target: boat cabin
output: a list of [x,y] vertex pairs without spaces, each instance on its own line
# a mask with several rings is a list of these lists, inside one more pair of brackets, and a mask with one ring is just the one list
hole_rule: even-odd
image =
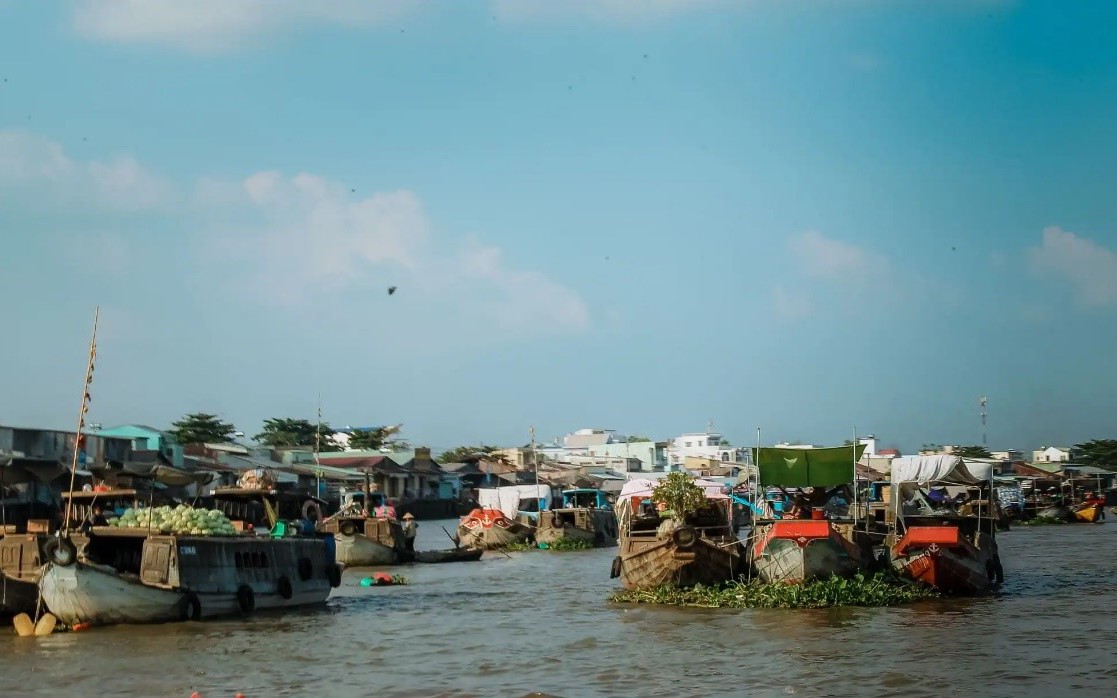
[[120,489],[100,489],[77,491],[70,493],[64,491],[61,495],[63,502],[63,517],[65,517],[65,504],[68,500],[72,503],[70,509],[70,526],[79,527],[92,516],[94,506],[101,506],[105,518],[122,515],[127,509],[133,509],[176,504],[175,500],[154,490],[145,492],[129,488]]
[[200,498],[196,505],[221,511],[232,521],[258,528],[273,529],[279,522],[292,521],[307,521],[311,524],[306,530],[312,529],[314,523],[322,519],[322,511],[326,501],[307,493],[286,489],[269,489],[224,487],[211,490],[209,496]]
[[562,507],[568,509],[580,508],[597,509],[612,509],[612,505],[607,496],[603,491],[597,489],[585,488],[575,488],[577,489],[566,490],[562,492]]

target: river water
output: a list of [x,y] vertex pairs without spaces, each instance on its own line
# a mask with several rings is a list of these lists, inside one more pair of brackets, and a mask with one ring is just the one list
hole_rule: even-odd
[[[1112,648],[1117,645],[1117,525],[1017,528],[998,537],[1007,581],[1000,597],[974,600],[940,600],[901,608],[812,610],[721,610],[612,606],[605,599],[616,584],[607,575],[615,549],[561,553],[489,553],[479,562],[393,568],[410,580],[407,586],[362,588],[358,582],[368,571],[349,571],[324,608],[257,616],[251,619],[102,629],[33,639],[0,636],[0,677],[4,695],[167,696],[273,696],[523,696],[536,691],[554,696],[863,695],[931,696],[974,692],[984,697],[1068,694],[1117,695],[1117,669]],[[450,545],[439,526],[448,522],[420,522],[417,549],[444,548]]]

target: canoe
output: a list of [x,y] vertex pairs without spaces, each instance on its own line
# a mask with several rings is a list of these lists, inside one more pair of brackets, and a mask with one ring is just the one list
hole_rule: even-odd
[[438,563],[468,561],[474,561],[479,560],[482,556],[485,550],[478,548],[457,548],[442,550],[420,551],[416,553],[415,558],[416,562],[425,563]]

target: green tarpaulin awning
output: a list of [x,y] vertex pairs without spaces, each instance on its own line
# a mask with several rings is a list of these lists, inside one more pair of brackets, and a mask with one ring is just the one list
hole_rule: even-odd
[[764,486],[789,487],[829,487],[854,482],[854,464],[861,456],[865,448],[865,444],[823,448],[788,448],[764,447],[753,449],[754,461],[758,467],[760,484]]

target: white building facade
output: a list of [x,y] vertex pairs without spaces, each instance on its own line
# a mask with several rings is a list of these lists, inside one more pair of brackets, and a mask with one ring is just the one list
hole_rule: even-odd
[[670,469],[677,469],[682,468],[687,457],[698,457],[718,460],[722,462],[751,463],[751,450],[747,448],[741,448],[722,445],[723,438],[720,433],[708,431],[699,433],[687,433],[674,438],[667,447],[667,463]]

